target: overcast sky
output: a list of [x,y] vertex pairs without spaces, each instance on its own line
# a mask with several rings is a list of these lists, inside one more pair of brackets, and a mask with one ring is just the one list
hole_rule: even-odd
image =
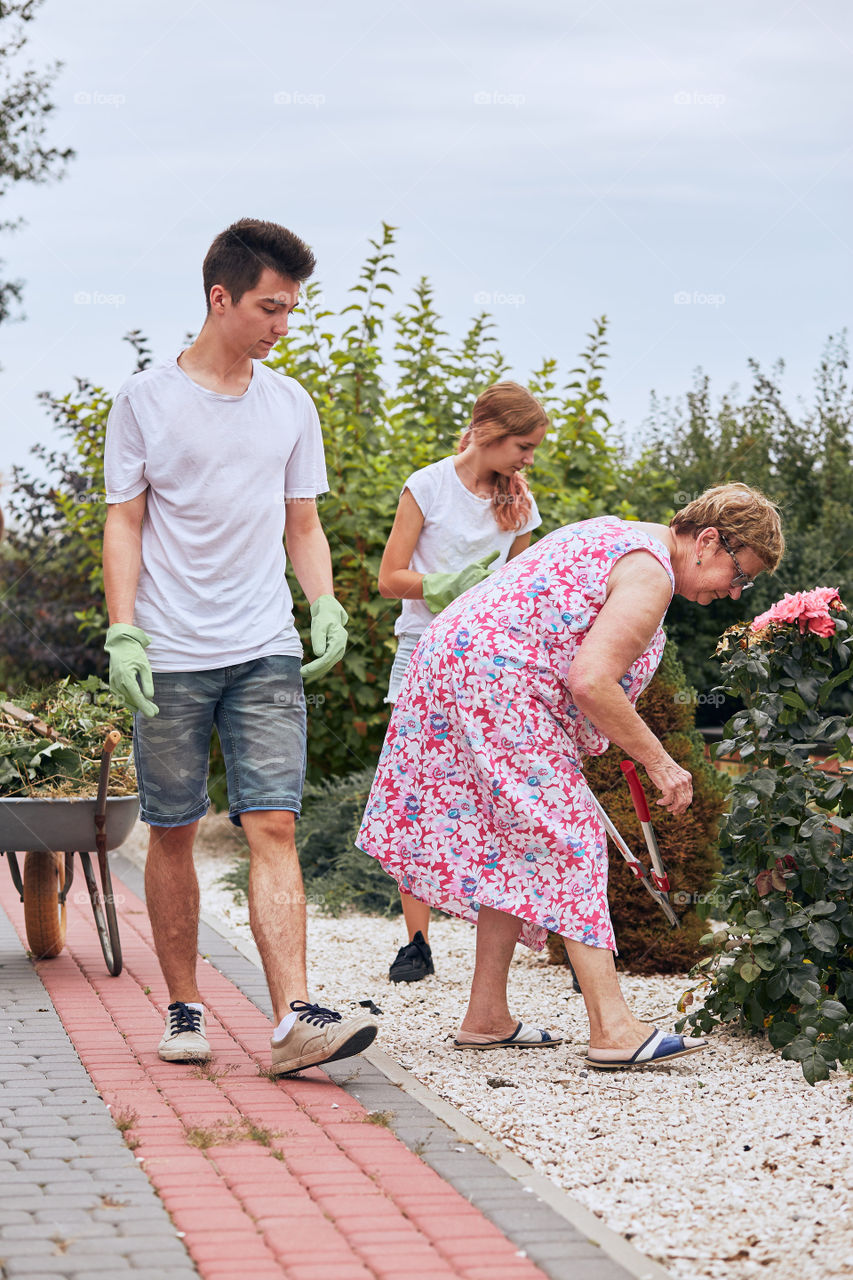
[[647,413],[650,391],[679,396],[701,363],[719,392],[747,378],[747,359],[785,360],[788,396],[807,395],[825,338],[848,324],[851,309],[850,150],[853,14],[848,0],[716,0],[580,0],[475,0],[291,3],[211,0],[47,1],[32,27],[31,58],[63,61],[50,140],[78,152],[63,183],[11,193],[1,215],[25,215],[27,228],[0,241],[7,273],[25,279],[25,322],[0,328],[1,473],[52,432],[35,393],[69,391],[78,373],[114,391],[133,367],[122,333],[142,328],[159,357],[171,356],[204,318],[200,266],[213,235],[239,216],[281,221],[312,243],[327,299],[340,306],[383,219],[399,227],[400,306],[421,274],[429,276],[452,336],[483,306],[494,314],[502,347],[521,378],[547,354],[571,367],[594,315],[609,316],[612,356],[605,381],[614,418],[632,435]]

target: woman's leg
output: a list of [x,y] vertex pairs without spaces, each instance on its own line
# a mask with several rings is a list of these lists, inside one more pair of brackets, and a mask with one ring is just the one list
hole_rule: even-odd
[[430,909],[428,905],[406,893],[401,889],[400,894],[403,913],[408,932],[408,939],[410,943],[418,931],[422,933],[424,940],[428,943],[428,932],[430,916]]
[[576,941],[564,938],[567,953],[582,990],[590,1025],[590,1049],[622,1049],[633,1052],[649,1037],[651,1028],[634,1017],[624,999],[619,985],[613,954],[609,949],[595,947]]
[[468,1008],[462,1023],[461,1030],[469,1033],[504,1038],[515,1031],[519,1021],[511,1016],[507,1003],[506,986],[509,967],[521,926],[521,921],[505,912],[482,906],[478,914],[475,967]]

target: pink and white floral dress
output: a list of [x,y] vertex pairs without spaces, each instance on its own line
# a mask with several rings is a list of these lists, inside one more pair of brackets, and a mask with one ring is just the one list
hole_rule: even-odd
[[[423,634],[409,664],[389,725],[356,845],[383,865],[406,892],[438,909],[474,921],[482,904],[521,918],[520,942],[540,951],[549,930],[593,946],[616,950],[608,908],[606,835],[582,772],[581,757],[603,753],[610,744],[573,703],[569,685],[571,662],[605,601],[608,574],[624,554],[642,549],[657,558],[674,582],[668,553],[663,543],[617,517],[600,517],[554,531],[449,605]],[[632,704],[656,671],[666,640],[660,626],[650,644],[620,681]]]

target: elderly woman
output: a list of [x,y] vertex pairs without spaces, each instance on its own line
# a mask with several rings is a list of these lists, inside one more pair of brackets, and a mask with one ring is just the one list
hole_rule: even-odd
[[602,754],[611,740],[643,766],[660,795],[656,803],[679,815],[692,803],[692,776],[673,760],[633,707],[660,662],[665,640],[661,624],[674,592],[703,606],[726,597],[737,599],[762,570],[775,570],[785,550],[778,511],[762,494],[740,483],[710,489],[677,513],[668,526],[603,516],[558,529],[454,601],[425,631],[409,664],[393,714],[356,844],[380,862],[406,892],[440,910],[478,922],[476,962],[468,1009],[454,1043],[457,1049],[553,1046],[561,1037],[520,1023],[507,1007],[506,978],[516,941],[541,950],[549,930],[561,934],[583,994],[590,1025],[588,1064],[603,1068],[658,1064],[705,1047],[706,1042],[653,1030],[633,1017],[620,992],[613,956],[616,948],[607,904],[607,838],[582,771],[582,756]]

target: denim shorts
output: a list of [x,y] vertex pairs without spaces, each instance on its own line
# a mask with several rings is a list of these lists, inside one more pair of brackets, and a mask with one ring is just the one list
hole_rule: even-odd
[[306,709],[298,656],[270,656],[224,668],[184,673],[154,672],[154,700],[160,711],[155,718],[134,715],[134,751],[142,820],[154,826],[175,827],[191,823],[204,816],[209,806],[207,782],[211,731],[216,726],[225,760],[230,820],[240,826],[240,814],[252,810],[289,810],[299,814],[306,767]]
[[384,700],[387,703],[394,704],[398,698],[403,676],[416,647],[421,638],[421,634],[404,633],[398,636],[398,646],[390,673],[388,694]]

